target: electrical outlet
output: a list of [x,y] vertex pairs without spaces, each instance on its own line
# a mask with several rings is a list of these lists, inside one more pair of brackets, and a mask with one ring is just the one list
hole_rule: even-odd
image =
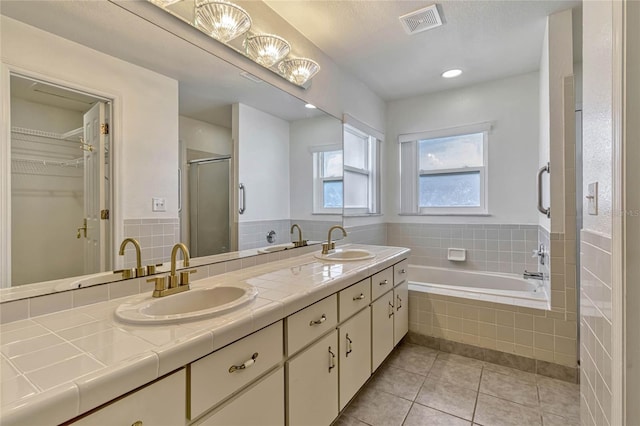
[[599,183],[595,182],[588,185],[588,193],[585,197],[587,200],[587,210],[589,215],[598,215],[598,184]]
[[166,210],[166,199],[164,198],[152,198],[152,211],[155,212],[165,212]]

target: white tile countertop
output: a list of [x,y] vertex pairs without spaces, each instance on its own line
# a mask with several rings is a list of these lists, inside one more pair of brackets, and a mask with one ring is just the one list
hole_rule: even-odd
[[[245,283],[256,287],[259,295],[252,303],[232,313],[202,320],[169,325],[142,326],[122,323],[114,317],[114,311],[119,305],[140,295],[118,299],[0,325],[0,424],[5,425],[29,425],[61,423],[139,387],[295,312],[354,283],[388,267],[407,257],[410,251],[406,248],[354,245],[349,248],[366,248],[377,255],[369,260],[330,263],[316,259],[312,253],[247,268],[193,282],[193,288],[224,284]],[[148,292],[144,297],[152,298]]]

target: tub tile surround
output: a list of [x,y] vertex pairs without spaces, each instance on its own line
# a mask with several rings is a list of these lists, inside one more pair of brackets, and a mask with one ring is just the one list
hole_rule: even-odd
[[612,303],[611,250],[611,237],[584,230],[581,233],[581,286],[580,305],[581,317],[580,321],[581,343],[580,351],[581,359],[581,381],[582,417],[584,425],[610,425],[612,420],[612,368],[613,364],[612,317],[611,309]]
[[113,312],[125,299],[115,299],[42,316],[19,320],[0,325],[0,348],[2,400],[2,424],[60,423],[134,389],[288,315],[361,279],[378,272],[407,257],[409,250],[400,248],[353,245],[375,252],[374,260],[330,265],[319,261],[311,253],[235,270],[208,280],[193,283],[194,287],[225,283],[246,282],[256,286],[259,292],[256,301],[244,310],[214,318],[182,324],[144,327],[124,324],[115,319]]
[[427,424],[452,426],[477,424],[488,425],[551,425],[576,426],[580,424],[579,413],[579,389],[576,385],[466,357],[456,355],[409,343],[405,340],[395,350],[351,402],[334,425],[391,424],[410,426]]
[[[537,262],[531,253],[538,247],[538,225],[514,224],[438,224],[389,223],[387,227],[387,243],[393,246],[397,245],[410,248],[412,252],[410,263],[418,265],[470,270],[522,274],[524,270],[537,271]],[[458,262],[447,260],[447,248],[466,248],[466,261]]]

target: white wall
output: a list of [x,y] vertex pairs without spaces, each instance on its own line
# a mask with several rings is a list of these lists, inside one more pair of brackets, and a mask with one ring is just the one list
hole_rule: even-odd
[[[540,168],[550,162],[550,112],[549,108],[550,104],[549,79],[549,22],[547,17],[545,28],[540,63],[539,80],[539,141],[538,145],[539,151],[538,167]],[[547,173],[543,173],[543,207],[550,207],[550,175]],[[538,214],[538,223],[550,232],[551,226],[551,220],[542,214]]]
[[[385,218],[387,222],[446,223],[510,223],[537,224],[535,177],[538,159],[538,97],[539,77],[537,72],[453,90],[440,92],[388,103],[386,155],[386,168],[383,187],[386,198]],[[471,216],[399,216],[399,184],[398,135],[461,126],[481,122],[493,122],[494,126],[489,135],[489,217]]]
[[326,145],[337,145],[342,146],[342,123],[333,117],[324,114],[324,116],[299,120],[290,123],[290,196],[291,218],[298,220],[314,220],[318,221],[341,220],[341,215],[313,215],[313,158],[312,147]]
[[[114,183],[116,190],[114,213],[114,227],[117,240],[123,237],[123,219],[140,218],[177,218],[178,108],[178,83],[174,80],[8,18],[1,16],[2,37],[1,52],[3,65],[71,87],[82,88],[93,93],[114,98],[113,134],[115,161],[115,172]],[[167,201],[167,212],[151,213],[151,197],[164,197]]]
[[231,155],[233,148],[232,143],[231,128],[227,128],[215,125],[183,116],[179,116],[179,139],[185,142],[187,148],[212,153],[219,155]]
[[237,142],[238,150],[237,161],[239,182],[245,185],[246,191],[246,210],[244,214],[239,216],[239,221],[244,222],[262,220],[290,219],[289,134],[289,123],[277,117],[243,104],[233,104],[233,138]]

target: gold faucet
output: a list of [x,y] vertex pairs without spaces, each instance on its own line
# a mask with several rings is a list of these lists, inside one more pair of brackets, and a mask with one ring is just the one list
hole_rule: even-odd
[[298,230],[298,241],[294,241],[293,243],[295,248],[306,246],[308,241],[304,240],[303,240],[301,227],[297,224],[293,224],[290,230],[290,234],[293,234],[294,229],[297,228]]
[[[132,243],[134,245],[136,252],[136,260],[135,277],[141,277],[146,275],[146,270],[142,267],[141,262],[141,249],[140,245],[138,241],[132,238],[125,238],[121,244],[119,252],[119,255],[124,256],[125,247],[128,243]],[[122,272],[124,278],[131,278],[131,270],[124,269]]]
[[331,242],[331,236],[332,232],[334,229],[338,229],[342,230],[343,234],[344,237],[348,236],[346,231],[342,226],[338,225],[333,225],[335,226],[330,227],[328,233],[327,243],[323,243],[322,248],[322,254],[328,254],[330,250],[334,250],[335,248],[335,242]]
[[168,278],[168,288],[166,284],[166,277],[163,276],[147,280],[149,282],[155,282],[155,289],[153,293],[153,297],[161,297],[182,292],[190,289],[189,282],[189,274],[198,271],[194,269],[181,271],[179,277],[176,274],[176,267],[178,250],[182,250],[184,262],[183,266],[187,268],[190,264],[189,252],[185,244],[181,243],[177,243],[172,249],[171,256],[171,272]]

